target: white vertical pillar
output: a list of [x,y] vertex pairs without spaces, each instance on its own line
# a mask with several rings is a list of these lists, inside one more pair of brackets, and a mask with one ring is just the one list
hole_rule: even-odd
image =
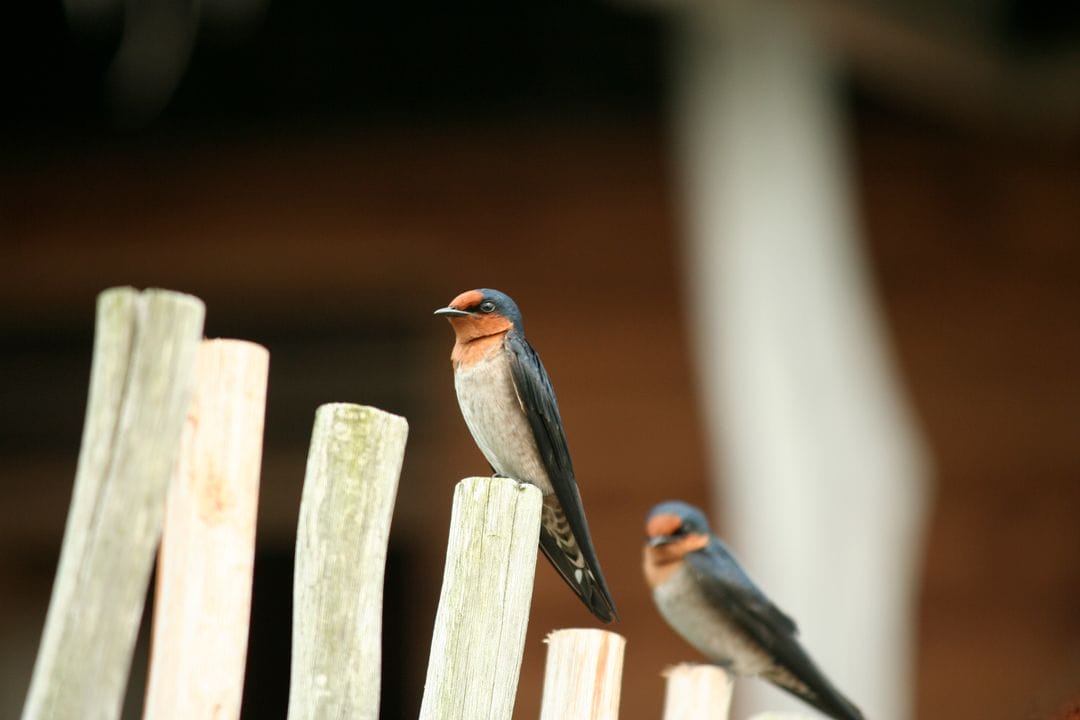
[[[716,515],[735,552],[766,593],[799,622],[803,642],[825,672],[868,716],[880,720],[901,720],[913,716],[912,656],[921,531],[928,472],[922,446],[895,374],[858,236],[834,68],[801,4],[785,0],[721,1],[683,6],[676,46],[675,130],[680,157],[691,318],[697,344],[699,378],[716,474]],[[760,683],[746,683],[735,693],[737,704],[751,698],[742,711],[807,707]]]

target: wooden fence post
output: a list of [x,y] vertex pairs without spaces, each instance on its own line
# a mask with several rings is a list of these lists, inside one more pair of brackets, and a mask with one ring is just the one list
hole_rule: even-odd
[[326,404],[317,409],[308,459],[297,530],[289,720],[338,719],[377,720],[379,712],[381,669],[381,623],[384,569],[390,525],[408,430],[406,419],[372,408],[349,404]]
[[614,720],[618,718],[625,639],[616,633],[597,629],[566,629],[553,632],[547,637],[548,648],[540,720]]
[[269,355],[264,347],[239,340],[204,340],[197,355],[195,386],[175,473],[169,488],[158,569],[149,679],[143,718],[158,720],[235,720],[240,714],[249,625],[257,507]]
[[474,477],[461,480],[455,488],[444,576],[432,640],[420,719],[429,720],[467,717],[476,720],[509,720],[513,709],[530,608],[539,533],[542,496],[538,488],[506,478]]
[[42,638],[22,716],[26,720],[110,720],[119,716],[164,510],[165,493],[173,471],[181,431],[190,401],[195,353],[201,338],[205,308],[198,298],[169,291],[114,288],[99,294],[89,394],[79,459],[58,567]]
[[692,663],[681,663],[665,670],[666,686],[663,720],[727,720],[733,691],[733,678],[727,671],[716,665]]

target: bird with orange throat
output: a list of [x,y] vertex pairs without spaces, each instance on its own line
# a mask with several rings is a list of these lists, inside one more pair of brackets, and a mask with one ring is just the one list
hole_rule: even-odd
[[591,539],[553,387],[539,357],[525,337],[521,313],[512,299],[498,290],[478,289],[463,292],[434,314],[448,318],[456,336],[451,356],[455,387],[460,409],[471,435],[496,475],[535,485],[544,494],[539,546],[561,576],[596,617],[607,624],[618,616]]
[[773,604],[748,576],[722,541],[711,532],[703,511],[682,501],[669,501],[655,506],[647,516],[643,564],[644,575],[660,614],[679,635],[713,663],[722,666],[734,675],[759,676],[837,720],[863,720],[862,712],[832,685],[799,643],[795,622]]

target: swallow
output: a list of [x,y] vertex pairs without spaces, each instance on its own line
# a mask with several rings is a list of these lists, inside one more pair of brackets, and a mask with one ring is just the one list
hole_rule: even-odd
[[478,289],[462,293],[434,314],[448,318],[456,336],[451,356],[456,394],[467,428],[496,475],[536,485],[544,494],[539,547],[565,581],[596,617],[607,624],[618,616],[591,539],[555,395],[548,376],[538,356],[524,335],[522,316],[513,299],[498,290]]
[[722,666],[734,675],[761,677],[837,720],[862,720],[863,714],[828,681],[799,643],[796,624],[759,590],[721,540],[712,534],[702,510],[680,501],[668,501],[655,506],[647,516],[643,566],[644,574],[660,613],[673,629],[713,663]]

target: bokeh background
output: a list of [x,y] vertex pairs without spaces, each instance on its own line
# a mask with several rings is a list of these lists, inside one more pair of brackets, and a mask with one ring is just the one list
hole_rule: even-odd
[[[599,2],[411,4],[284,0],[69,0],[21,4],[5,12],[0,159],[0,717],[14,717],[21,707],[46,609],[75,468],[89,368],[95,295],[109,285],[159,286],[194,293],[207,302],[207,336],[250,338],[270,348],[271,368],[244,718],[284,718],[287,694],[293,537],[314,407],[333,400],[376,405],[409,418],[410,435],[392,534],[387,579],[383,717],[414,717],[419,706],[454,481],[487,470],[457,413],[448,360],[452,333],[431,311],[469,287],[494,286],[515,296],[556,386],[595,540],[624,620],[616,629],[628,637],[622,717],[659,717],[663,667],[694,654],[659,621],[639,573],[642,520],[651,504],[673,496],[714,508],[722,502],[701,389],[693,294],[688,291],[683,190],[673,121],[680,48],[700,4]],[[835,66],[829,101],[841,110],[858,234],[892,361],[933,467],[915,598],[913,717],[1055,718],[1080,696],[1080,23],[1080,6],[1067,0],[969,0],[960,3],[835,1],[803,5]],[[593,622],[541,560],[518,700],[518,717],[536,716],[547,632]],[[145,672],[145,637],[136,658],[126,716],[138,717]]]

